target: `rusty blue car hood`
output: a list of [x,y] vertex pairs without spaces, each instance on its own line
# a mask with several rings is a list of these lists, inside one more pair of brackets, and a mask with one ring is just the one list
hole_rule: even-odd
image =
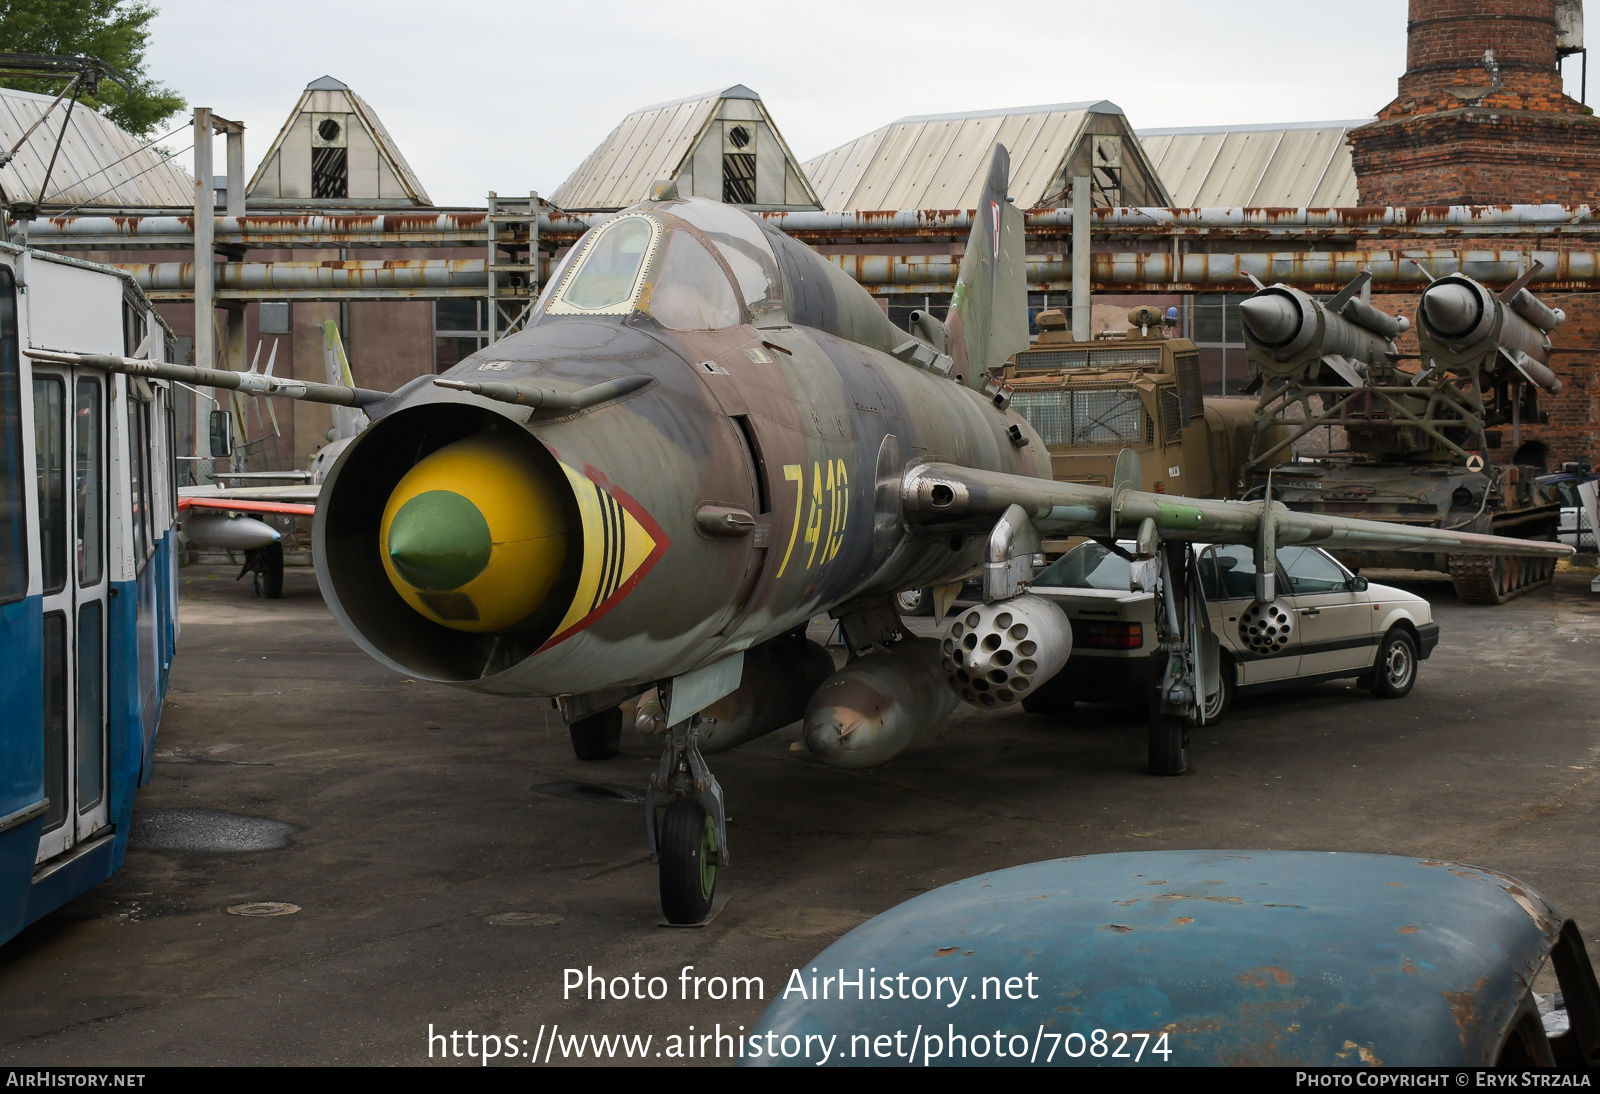
[[[873,1037],[915,1030],[1035,1035],[1106,1032],[1168,1034],[1169,1059],[1146,1055],[1143,1064],[1490,1064],[1563,920],[1541,896],[1502,873],[1455,863],[1366,854],[1270,851],[1180,851],[1097,855],[1029,864],[959,881],[913,899],[857,927],[802,968],[763,1015],[755,1035],[838,1035],[835,1063],[908,1063],[859,1055]],[[941,999],[857,998],[854,989],[814,999],[812,985],[842,972],[844,980],[890,976],[967,978],[968,997],[952,1008],[948,991]],[[1032,973],[1038,999],[972,999],[987,976],[999,986]],[[1074,1061],[1058,1050],[1052,1063],[1128,1063],[1085,1053]],[[932,1062],[982,1064],[1029,1061],[991,1056]]]

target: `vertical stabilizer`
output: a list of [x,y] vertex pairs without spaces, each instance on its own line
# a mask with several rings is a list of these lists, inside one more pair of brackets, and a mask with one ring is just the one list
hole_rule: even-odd
[[1008,201],[1009,154],[1005,146],[996,144],[946,320],[951,336],[950,352],[965,383],[981,391],[987,371],[1003,364],[1012,355],[1028,346],[1024,219],[1022,212]]
[[[354,388],[354,380],[336,323],[330,319],[324,323],[324,357],[326,381],[330,385]],[[352,438],[360,433],[368,423],[367,415],[358,408],[333,406],[333,433],[329,441]]]

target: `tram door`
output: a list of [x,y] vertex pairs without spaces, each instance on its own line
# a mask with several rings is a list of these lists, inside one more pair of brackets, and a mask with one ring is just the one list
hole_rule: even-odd
[[107,386],[102,376],[75,370],[45,371],[35,368],[33,382],[41,572],[43,589],[45,792],[48,802],[38,855],[41,862],[64,852],[107,825],[107,697],[106,678],[108,611],[107,544]]

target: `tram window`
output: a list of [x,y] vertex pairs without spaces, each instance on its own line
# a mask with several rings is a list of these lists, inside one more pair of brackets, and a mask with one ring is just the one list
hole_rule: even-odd
[[77,795],[79,812],[85,812],[99,804],[104,788],[102,669],[102,602],[96,600],[82,604],[79,610],[77,638],[78,648],[76,740]]
[[169,390],[165,413],[166,421],[166,441],[168,462],[169,520],[175,519],[174,515],[178,513],[178,478],[176,420],[175,410],[171,400],[172,393],[178,389],[174,388]]
[[45,376],[34,378],[35,443],[41,555],[43,564],[43,592],[48,594],[64,589],[67,580],[68,526],[65,438],[65,385],[61,378]]
[[44,785],[48,802],[43,829],[48,832],[59,826],[67,815],[66,791],[67,733],[67,669],[66,617],[61,611],[45,614],[43,621],[44,659],[43,701],[44,707]]
[[123,318],[124,354],[129,357],[137,356],[139,347],[143,344],[147,327],[146,320],[141,308],[135,302],[125,298],[123,302]]
[[135,561],[141,567],[149,552],[149,540],[147,528],[146,483],[147,449],[145,436],[142,426],[145,419],[142,410],[144,404],[131,397],[127,400],[128,412],[128,441],[130,477],[129,490]]
[[76,468],[77,562],[79,581],[82,586],[93,586],[101,580],[103,569],[103,447],[101,435],[101,388],[98,380],[84,378],[76,382]]
[[10,267],[0,266],[0,604],[23,597],[27,589],[27,559],[23,496],[25,471],[22,450],[21,382],[15,288],[13,275]]

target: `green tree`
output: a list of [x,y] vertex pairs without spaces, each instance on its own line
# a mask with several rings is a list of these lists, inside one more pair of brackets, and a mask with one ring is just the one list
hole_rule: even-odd
[[[120,70],[134,89],[131,93],[109,80],[101,80],[97,94],[81,94],[79,102],[92,107],[131,134],[147,136],[185,105],[181,96],[150,78],[144,71],[150,23],[158,11],[143,0],[0,0],[0,49],[11,52],[92,56]],[[71,78],[41,79],[0,76],[0,85],[54,96]]]

